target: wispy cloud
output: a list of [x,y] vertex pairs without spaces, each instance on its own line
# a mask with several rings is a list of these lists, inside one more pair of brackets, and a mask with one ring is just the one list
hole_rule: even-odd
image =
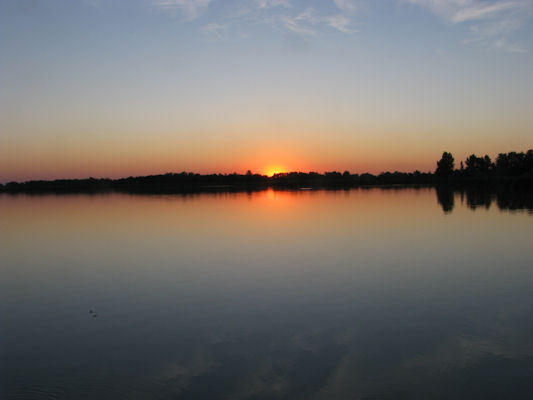
[[[293,34],[305,37],[315,36],[330,27],[344,34],[352,34],[358,31],[352,27],[352,19],[358,8],[355,0],[328,0],[340,10],[334,16],[324,11],[328,8],[321,7],[320,13],[313,7],[305,7],[306,3],[293,0],[242,0],[227,8],[225,14],[199,28],[203,33],[212,38],[221,39],[236,29],[242,33],[242,27],[248,25],[266,24],[281,28]],[[191,21],[196,19],[206,12],[210,4],[217,2],[221,4],[228,0],[146,0],[157,10],[173,13],[178,12],[182,14],[186,20]],[[227,11],[233,7],[233,11]]]
[[276,7],[281,6],[287,8],[292,8],[291,4],[289,0],[255,0],[255,2],[259,8],[263,9]]
[[512,35],[522,28],[533,12],[533,0],[518,0],[512,1],[490,0],[401,0],[402,3],[410,3],[427,9],[444,20],[452,24],[468,24],[471,34],[464,42],[469,43],[476,42],[492,48],[514,52],[525,52],[524,48],[512,40]]
[[428,9],[433,13],[446,20],[453,23],[459,23],[477,20],[499,19],[508,17],[517,13],[517,11],[531,10],[533,4],[533,0],[500,1],[488,0],[401,0],[402,3],[408,3],[417,5]]
[[326,27],[330,27],[345,34],[351,34],[358,31],[351,27],[352,23],[351,15],[357,11],[355,0],[331,0],[342,11],[336,15],[327,15],[323,9],[320,13],[316,8],[312,7],[302,8],[302,3],[294,4],[289,0],[253,0],[259,13],[264,13],[269,17],[262,18],[258,17],[257,19],[264,23],[281,26],[290,33],[305,37],[310,37],[318,35]]
[[191,20],[195,19],[205,12],[211,0],[152,0],[152,5],[156,8],[162,10],[169,11],[173,11],[178,10],[182,12],[187,19]]
[[335,4],[338,8],[344,12],[351,13],[352,13],[356,12],[358,8],[355,1],[353,0],[333,0]]
[[[329,7],[323,7],[324,3],[317,4],[317,8],[307,6],[309,2],[293,0],[240,0],[227,8],[224,16],[212,20],[201,28],[202,32],[210,37],[220,39],[228,36],[229,32],[239,31],[242,36],[246,29],[258,24],[269,25],[303,37],[310,37],[324,34],[330,28],[344,34],[352,34],[359,32],[354,25],[355,15],[359,15],[361,7],[365,9],[374,4],[365,0],[329,0]],[[528,51],[526,47],[516,41],[516,33],[521,30],[533,14],[533,0],[396,0],[401,4],[410,4],[427,10],[453,26],[457,25],[466,26],[470,33],[464,38],[464,43],[476,43],[484,47],[504,51],[519,53]],[[207,11],[210,4],[217,2],[221,4],[229,0],[148,0],[156,9],[171,12],[179,12],[189,21],[195,20]],[[331,13],[332,6],[337,12]],[[226,11],[233,8],[238,11]]]
[[518,8],[521,6],[520,2],[499,2],[492,4],[473,4],[467,7],[464,7],[458,10],[454,13],[453,20],[454,23],[464,22],[474,20],[485,19],[497,16],[504,11],[513,9]]
[[227,28],[225,25],[223,25],[216,23],[208,23],[202,27],[202,32],[208,36],[209,37],[215,39],[222,39],[225,35]]
[[349,34],[357,32],[357,30],[351,28],[352,20],[348,17],[342,14],[327,16],[321,15],[313,8],[310,7],[297,14],[294,18],[286,15],[282,16],[282,20],[286,28],[290,31],[294,33],[306,36],[313,36],[317,34],[320,25],[332,27],[345,34]]
[[325,17],[326,24],[328,25],[344,33],[345,33],[349,34],[359,32],[356,30],[349,27],[352,23],[351,19],[343,15],[338,15],[334,16]]
[[291,17],[286,15],[282,15],[281,20],[285,28],[291,32],[299,35],[306,36],[312,36],[316,35],[316,31],[311,27],[297,17]]
[[318,22],[318,18],[317,13],[315,9],[310,7],[306,9],[297,15],[295,19],[297,20],[304,21],[314,24]]

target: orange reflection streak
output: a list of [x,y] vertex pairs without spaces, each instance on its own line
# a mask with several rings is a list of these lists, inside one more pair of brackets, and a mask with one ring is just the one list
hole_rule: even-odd
[[[122,247],[136,249],[131,254],[140,255],[160,254],[168,250],[177,257],[187,254],[200,254],[205,242],[211,239],[221,253],[230,254],[241,251],[247,242],[252,249],[257,243],[270,243],[274,248],[278,246],[290,248],[290,243],[300,243],[305,249],[308,243],[319,243],[331,232],[336,232],[342,239],[338,246],[351,246],[358,242],[376,245],[376,252],[382,248],[383,236],[392,227],[403,232],[408,244],[425,232],[437,232],[442,220],[442,211],[437,203],[434,189],[407,190],[358,189],[349,191],[300,190],[296,191],[270,190],[248,193],[224,193],[193,195],[164,195],[140,196],[123,194],[50,196],[23,196],[11,197],[0,194],[0,219],[9,231],[0,229],[0,248],[8,249],[12,257],[28,253],[28,242],[33,251],[49,254],[49,248],[63,242],[65,255],[75,260],[90,260],[115,248]],[[457,207],[452,216],[470,212],[467,208]],[[109,264],[105,261],[98,268],[105,270]],[[420,217],[413,221],[414,212]],[[433,214],[439,218],[429,218]]]
[[261,193],[259,198],[262,202],[263,206],[270,207],[287,207],[291,202],[294,196],[290,192],[282,191],[277,191],[271,188],[270,188],[265,192]]
[[[121,241],[132,236],[146,241],[146,232],[159,232],[170,241],[192,237],[198,237],[198,243],[202,243],[202,237],[212,231],[223,230],[240,237],[255,230],[259,236],[264,226],[285,226],[290,220],[297,227],[322,227],[326,229],[350,229],[353,224],[366,228],[360,232],[376,231],[393,222],[405,229],[409,229],[404,223],[407,217],[416,211],[420,215],[427,213],[436,213],[440,216],[442,212],[436,202],[433,189],[404,190],[400,191],[376,189],[341,191],[300,190],[294,191],[271,189],[252,193],[224,193],[193,195],[168,195],[138,196],[121,194],[50,196],[0,196],[0,218],[9,229],[9,236],[34,236],[43,241],[47,234],[58,240],[73,241],[85,238],[94,240],[99,237]],[[37,222],[47,229],[31,231]],[[458,214],[459,210],[455,210],[454,215]]]

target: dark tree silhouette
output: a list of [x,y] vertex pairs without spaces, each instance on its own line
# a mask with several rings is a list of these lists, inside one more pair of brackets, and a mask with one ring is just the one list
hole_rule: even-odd
[[[317,172],[288,172],[276,174],[272,177],[253,173],[250,169],[244,174],[217,174],[201,175],[193,172],[169,173],[158,175],[141,176],[116,179],[101,178],[75,179],[63,179],[47,181],[10,182],[0,185],[0,193],[88,193],[111,192],[148,193],[175,193],[226,192],[264,190],[269,187],[292,189],[290,188],[342,189],[372,185],[409,185],[458,184],[471,186],[481,184],[507,184],[533,191],[533,150],[529,150],[525,153],[521,152],[499,153],[495,165],[488,156],[478,157],[473,154],[466,159],[466,169],[461,161],[461,170],[454,170],[454,158],[451,153],[445,152],[437,163],[435,173],[418,171],[410,172],[385,172],[375,175],[368,173],[352,174],[348,171],[341,172],[337,171],[326,172],[322,174]],[[446,200],[446,194],[442,193],[441,199],[444,208],[448,209],[451,203]]]
[[499,175],[508,176],[517,176],[522,175],[528,173],[533,173],[533,150],[530,150],[526,153],[520,152],[500,153],[497,158],[496,163],[496,170]]
[[450,176],[453,174],[454,168],[454,159],[451,153],[445,152],[444,151],[441,158],[437,163],[437,167],[435,173],[436,175],[441,176]]
[[451,213],[454,207],[454,192],[452,188],[448,186],[442,186],[438,185],[436,188],[437,200],[440,205],[441,205],[442,209],[445,214]]
[[489,174],[493,169],[494,165],[488,155],[486,155],[483,157],[477,157],[474,153],[466,159],[466,171],[469,173],[485,174]]

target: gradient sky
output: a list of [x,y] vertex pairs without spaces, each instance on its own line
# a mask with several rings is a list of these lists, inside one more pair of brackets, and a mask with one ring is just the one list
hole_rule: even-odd
[[375,173],[385,170],[433,170],[444,149],[453,153],[457,161],[472,153],[496,156],[498,152],[523,151],[533,147],[533,0],[182,0],[80,1],[1,0],[0,11],[0,181],[74,177],[115,177],[187,170],[198,172],[265,172],[270,168],[307,171],[344,170]]

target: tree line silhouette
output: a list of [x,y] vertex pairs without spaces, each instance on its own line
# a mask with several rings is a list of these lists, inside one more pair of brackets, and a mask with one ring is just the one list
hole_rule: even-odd
[[466,158],[465,163],[460,162],[460,168],[456,170],[453,154],[446,152],[443,153],[441,158],[437,163],[435,175],[439,177],[464,177],[468,178],[493,177],[517,177],[522,176],[531,178],[533,174],[533,150],[531,149],[526,152],[518,152],[500,153],[494,163],[488,155],[481,157],[472,154]]
[[533,150],[529,150],[525,153],[519,152],[500,153],[494,163],[488,155],[480,157],[472,153],[465,161],[461,161],[458,169],[456,169],[453,155],[447,152],[443,153],[435,171],[437,200],[445,213],[452,213],[458,193],[461,203],[465,202],[468,207],[474,210],[481,207],[488,209],[495,202],[500,210],[512,210],[526,209],[533,214]]
[[348,171],[341,172],[335,171],[322,173],[314,172],[297,172],[279,173],[270,177],[249,171],[245,174],[201,174],[186,172],[113,179],[104,178],[41,180],[0,184],[0,192],[15,193],[39,193],[44,192],[67,193],[127,192],[132,193],[180,193],[248,191],[264,190],[269,187],[280,188],[313,188],[336,189],[374,185],[433,185],[494,183],[533,188],[533,149],[525,153],[521,152],[500,153],[494,163],[487,154],[481,158],[472,153],[457,169],[453,155],[446,151],[438,161],[435,172],[385,172],[375,175],[369,173],[353,174]]

